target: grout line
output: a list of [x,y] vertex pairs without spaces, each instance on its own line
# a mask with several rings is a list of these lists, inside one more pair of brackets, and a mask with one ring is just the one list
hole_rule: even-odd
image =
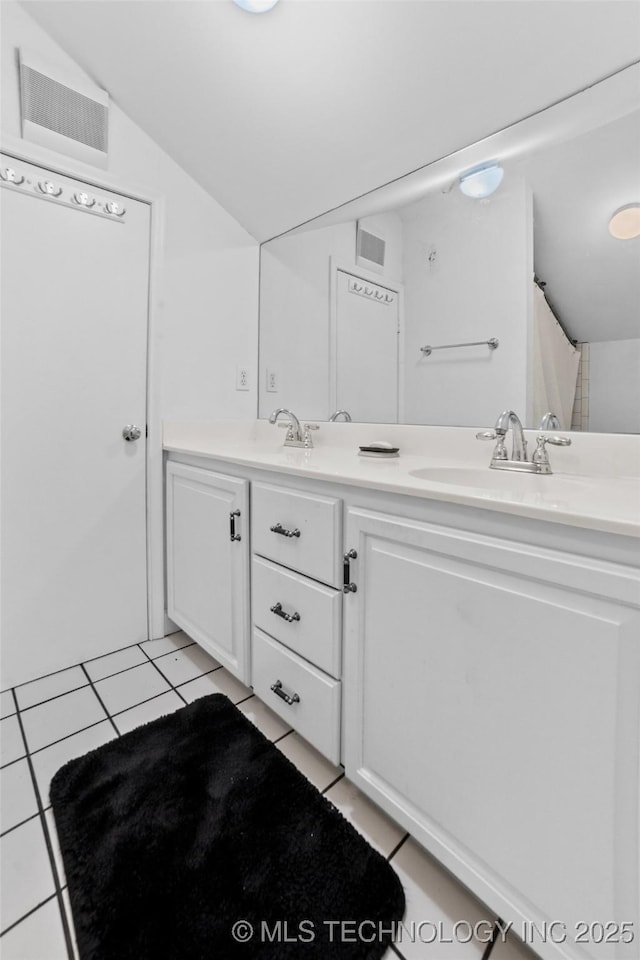
[[[16,685],[16,689],[27,686],[32,683],[70,670],[77,666],[82,666],[82,662],[59,669],[38,677],[31,681],[27,681],[21,684]],[[130,644],[99,656],[92,658],[85,662],[90,663],[103,658],[112,654],[118,653],[137,645],[138,644]],[[6,688],[8,689],[0,692],[2,693],[9,692],[12,688]]]
[[324,796],[332,787],[345,777],[344,772],[340,773],[334,780],[330,782],[328,786],[323,790],[321,792]]
[[406,842],[410,835],[409,833],[405,833],[405,834],[396,845],[389,854],[386,859],[390,862],[392,859]]
[[271,742],[275,744],[279,743],[281,741],[292,734],[294,732],[293,727],[292,729],[283,734],[275,740]]
[[256,696],[253,692],[245,697],[238,701],[233,704],[236,706],[240,706],[238,705],[243,704],[254,697]]
[[286,737],[290,735],[293,731],[293,727],[281,735],[274,740],[270,741],[274,744],[276,744]]
[[1,937],[13,930],[21,923],[31,916],[41,907],[45,905],[55,898],[57,895],[55,892],[38,904],[17,920],[3,930],[0,936]]
[[44,812],[41,796],[20,713],[16,693],[13,689],[13,696],[16,708],[18,722],[26,751],[26,755],[39,814],[40,823],[51,868],[57,902],[60,914],[67,951],[70,960],[74,960],[74,954],[68,920],[65,910],[55,856],[46,818]]
[[0,837],[4,837],[20,827],[34,819],[34,818],[39,816],[39,811],[36,812],[18,823],[17,823],[0,833]]
[[44,745],[30,752],[30,755],[35,755],[47,749],[52,746],[56,745],[71,737],[76,735],[76,734],[92,728],[106,721],[107,718],[100,720],[74,731],[50,743]]
[[85,667],[84,663],[80,665],[87,677],[91,688],[96,696],[106,714],[107,718],[110,722],[119,737],[121,735],[116,726],[111,716],[98,692]]
[[[168,683],[172,691],[176,693],[183,703],[188,704],[188,702],[171,681],[165,676],[157,665],[155,660],[151,658],[143,648],[138,644],[139,647],[147,658],[148,662],[152,664],[158,673],[166,683]],[[197,677],[192,679],[198,679]],[[169,692],[168,690],[163,692]]]
[[139,706],[152,702],[156,699],[166,695],[171,692],[178,692],[173,690],[166,690],[144,700],[116,712],[110,715],[111,718],[116,719],[131,710],[135,709]]
[[84,689],[88,685],[86,683],[78,685],[78,686],[63,692],[47,698],[25,707],[20,707],[21,714],[31,710],[32,710],[46,703],[52,702],[54,700],[71,693]]
[[[162,659],[168,656],[174,655],[184,650],[188,649],[192,646],[196,646],[195,640],[183,646],[167,652],[160,654],[154,658],[150,657],[146,650],[142,650],[148,658],[153,661]],[[219,666],[212,669],[218,669],[222,667],[222,664],[219,664]],[[203,652],[208,653],[204,649]]]

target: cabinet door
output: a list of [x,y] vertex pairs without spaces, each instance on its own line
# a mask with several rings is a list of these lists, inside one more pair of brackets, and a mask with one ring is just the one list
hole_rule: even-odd
[[543,957],[636,957],[637,943],[574,943],[577,923],[634,922],[638,932],[638,775],[640,696],[640,639],[638,570],[359,510],[349,510],[346,547],[358,550],[350,572],[359,592],[345,597],[345,762],[347,775],[401,822],[498,914],[522,932],[522,921],[559,920],[566,924],[567,944],[534,944]]
[[[243,682],[249,682],[249,565],[248,482],[169,460],[166,474],[167,528],[167,611],[170,618]],[[231,514],[237,539],[231,540]]]

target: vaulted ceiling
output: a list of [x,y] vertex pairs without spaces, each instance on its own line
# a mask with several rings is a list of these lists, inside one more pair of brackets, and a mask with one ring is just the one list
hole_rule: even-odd
[[24,7],[115,101],[256,238],[265,240],[364,192],[475,141],[594,82],[640,58],[640,4],[631,0],[282,0],[269,14],[249,15],[228,0],[25,0]]

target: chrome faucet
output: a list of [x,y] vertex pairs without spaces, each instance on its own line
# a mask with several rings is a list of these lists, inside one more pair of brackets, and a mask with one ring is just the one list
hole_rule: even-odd
[[352,418],[346,409],[339,409],[330,416],[329,422],[336,422],[341,415],[345,422],[352,422]]
[[527,461],[527,446],[521,422],[518,416],[511,410],[506,410],[501,413],[496,422],[495,431],[497,437],[502,437],[504,441],[510,427],[512,431],[512,448],[511,461]]
[[295,414],[286,408],[278,408],[272,412],[269,418],[269,423],[275,424],[281,414],[288,416],[288,422],[278,423],[279,427],[287,428],[287,433],[284,442],[284,446],[297,447],[303,447],[308,449],[313,447],[311,432],[319,429],[318,424],[313,424],[305,423],[303,428]]
[[[480,432],[476,434],[476,439],[497,441],[495,446],[489,468],[509,470],[538,474],[552,474],[546,449],[547,444],[566,446],[572,444],[569,438],[557,436],[546,437],[540,434],[537,439],[537,446],[531,461],[527,460],[527,446],[521,422],[517,415],[512,410],[505,410],[498,418],[494,429]],[[506,437],[510,427],[512,432],[512,448],[511,457],[507,454],[506,445]]]
[[544,430],[561,429],[561,425],[558,417],[553,413],[549,411],[540,419],[539,430]]

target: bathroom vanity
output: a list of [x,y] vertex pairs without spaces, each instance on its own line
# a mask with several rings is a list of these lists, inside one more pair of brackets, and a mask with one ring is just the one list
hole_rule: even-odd
[[258,423],[178,424],[166,426],[168,615],[328,758],[344,764],[347,776],[414,836],[518,934],[526,923],[562,922],[566,936],[533,943],[539,955],[551,958],[627,958],[638,957],[640,621],[638,438],[580,437],[572,449],[552,451],[554,476],[534,477],[489,471],[486,446],[474,443],[474,430],[395,426],[384,430],[403,450],[397,461],[358,458],[358,445],[377,436],[372,425],[324,424],[315,450],[287,450],[277,430]]

